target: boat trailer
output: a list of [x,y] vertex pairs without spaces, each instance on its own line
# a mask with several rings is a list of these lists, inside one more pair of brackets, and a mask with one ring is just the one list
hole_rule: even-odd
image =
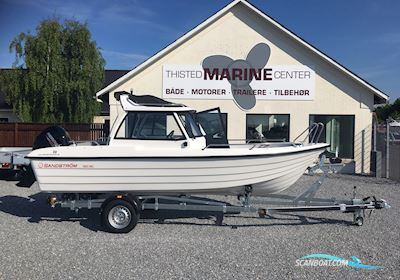
[[[319,164],[309,170],[310,174],[319,168],[323,173],[308,189],[298,196],[293,196],[276,194],[265,197],[252,197],[252,186],[245,186],[243,195],[238,196],[239,203],[235,205],[225,202],[202,197],[183,195],[179,196],[157,195],[139,195],[131,193],[113,193],[91,194],[73,193],[55,194],[49,195],[48,202],[53,207],[58,206],[77,211],[83,208],[91,209],[100,207],[103,226],[107,231],[117,233],[127,233],[135,227],[139,219],[140,212],[146,210],[154,210],[193,211],[213,214],[216,218],[215,225],[223,225],[224,214],[237,214],[245,212],[258,213],[258,217],[266,217],[270,214],[276,213],[322,211],[336,211],[353,214],[353,225],[363,226],[366,210],[387,209],[391,206],[383,199],[379,200],[374,196],[369,196],[362,199],[356,197],[356,186],[353,190],[353,198],[349,200],[341,200],[321,198],[314,198],[330,171],[335,173],[343,166],[335,164],[323,165],[323,158]],[[158,221],[162,222],[164,218],[160,217]]]

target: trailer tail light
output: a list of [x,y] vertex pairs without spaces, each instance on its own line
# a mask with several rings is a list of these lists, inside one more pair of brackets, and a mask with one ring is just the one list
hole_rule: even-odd
[[2,163],[1,166],[2,169],[10,169],[11,168],[11,164],[9,163]]

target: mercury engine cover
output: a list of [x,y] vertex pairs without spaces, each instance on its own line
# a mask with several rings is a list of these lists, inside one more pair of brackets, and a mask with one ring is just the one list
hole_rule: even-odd
[[67,146],[71,144],[71,139],[69,135],[65,130],[65,129],[59,126],[50,126],[41,132],[36,138],[32,148],[34,150],[47,147],[63,146]]
[[[65,129],[59,126],[50,126],[44,130],[39,134],[35,140],[33,145],[32,150],[49,147],[62,146],[67,146],[71,144],[71,139],[68,133]],[[30,165],[23,169],[25,170],[21,176],[18,184],[17,182],[17,186],[22,187],[28,188],[32,186],[32,185],[36,180],[35,176],[32,169]]]

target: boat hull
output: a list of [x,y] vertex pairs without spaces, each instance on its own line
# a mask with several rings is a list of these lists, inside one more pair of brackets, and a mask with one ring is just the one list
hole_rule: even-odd
[[244,193],[245,186],[249,185],[253,186],[253,194],[260,196],[280,192],[288,188],[301,177],[307,167],[311,165],[325,148],[324,146],[317,146],[312,149],[306,149],[292,153],[280,154],[262,154],[249,156],[199,157],[165,157],[159,158],[155,157],[107,158],[35,158],[30,160],[41,190],[47,192],[70,192],[83,193],[124,192],[137,193],[142,195],[149,194],[220,194],[235,195]]

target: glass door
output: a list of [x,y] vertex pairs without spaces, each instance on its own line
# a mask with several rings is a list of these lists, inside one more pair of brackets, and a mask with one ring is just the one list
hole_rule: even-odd
[[354,156],[354,115],[310,115],[310,124],[316,122],[320,122],[324,124],[324,130],[318,142],[323,142],[331,145],[326,149],[331,153],[331,156],[338,156],[343,158],[352,159]]
[[196,113],[196,117],[197,121],[201,126],[206,134],[207,145],[218,144],[214,147],[224,147],[228,144],[227,133],[226,122],[223,117],[222,113],[221,113],[219,108],[214,108],[208,110]]

